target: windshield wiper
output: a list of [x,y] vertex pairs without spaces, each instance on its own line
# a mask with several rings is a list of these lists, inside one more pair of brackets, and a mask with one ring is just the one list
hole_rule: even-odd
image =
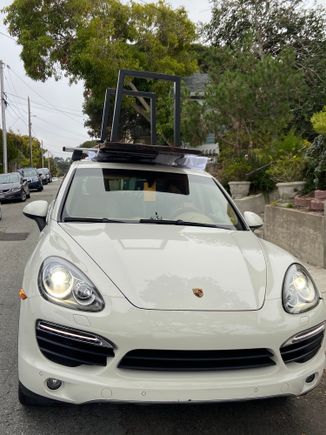
[[82,217],[65,217],[64,219],[63,217],[63,222],[76,222],[103,223],[125,223],[124,221],[111,219],[106,218],[102,218]]
[[215,228],[228,229],[228,230],[232,229],[230,226],[226,225],[222,225],[205,223],[186,221],[180,219],[176,220],[156,219],[141,219],[140,218],[139,223],[159,224],[166,225],[176,225],[189,226],[206,227]]

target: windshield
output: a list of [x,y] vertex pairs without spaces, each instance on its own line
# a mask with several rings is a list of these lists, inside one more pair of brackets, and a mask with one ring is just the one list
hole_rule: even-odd
[[37,175],[37,174],[36,170],[31,168],[32,169],[26,169],[22,170],[24,171],[24,176],[27,177],[36,177]]
[[77,218],[84,220],[88,218],[128,222],[151,223],[189,223],[216,226],[232,229],[244,229],[236,213],[212,178],[203,176],[182,173],[144,170],[82,168],[78,168],[71,184],[62,213],[63,220],[68,221]]
[[17,174],[1,174],[0,177],[0,184],[6,184],[15,183],[19,183],[20,181],[20,176]]

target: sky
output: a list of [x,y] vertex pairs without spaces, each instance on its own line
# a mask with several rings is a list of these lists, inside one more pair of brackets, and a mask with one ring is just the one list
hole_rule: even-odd
[[[6,111],[6,120],[7,130],[12,130],[21,134],[28,134],[27,98],[30,97],[32,119],[32,134],[44,142],[44,148],[50,151],[52,155],[66,158],[70,155],[61,151],[63,146],[77,146],[90,138],[84,125],[85,117],[82,112],[83,96],[83,82],[71,85],[65,77],[58,81],[49,78],[45,83],[35,81],[26,76],[23,64],[20,58],[20,48],[13,39],[7,36],[8,32],[3,22],[3,15],[0,14],[0,59],[6,64],[4,85],[7,96],[8,104]],[[209,0],[196,1],[192,0],[172,0],[168,2],[173,6],[185,5],[193,22],[209,20],[210,9]],[[13,2],[10,0],[0,0],[0,7],[7,6]]]
[[[28,134],[27,98],[30,97],[32,119],[32,135],[43,141],[44,147],[54,156],[69,157],[69,154],[62,152],[62,147],[67,146],[71,147],[79,145],[90,138],[84,125],[86,118],[82,113],[83,95],[83,82],[71,85],[65,77],[60,80],[48,79],[45,83],[34,81],[25,75],[23,63],[20,58],[20,48],[13,39],[9,37],[7,30],[3,22],[3,15],[0,14],[0,59],[6,64],[4,84],[8,103],[6,111],[6,118],[7,130],[12,130],[21,134]],[[196,23],[208,21],[210,17],[210,0],[169,0],[168,3],[174,7],[184,6],[188,12],[191,19]],[[12,3],[12,0],[0,0],[0,9]],[[137,0],[143,3],[148,3],[154,0]],[[326,0],[319,0],[318,3],[326,5]]]

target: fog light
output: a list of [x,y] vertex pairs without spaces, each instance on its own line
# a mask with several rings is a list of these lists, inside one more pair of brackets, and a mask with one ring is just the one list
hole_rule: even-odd
[[60,388],[62,384],[62,381],[54,378],[48,378],[46,382],[47,386],[50,390],[56,390]]
[[314,380],[316,376],[316,374],[314,374],[310,375],[310,376],[306,378],[305,382],[308,383],[312,383]]

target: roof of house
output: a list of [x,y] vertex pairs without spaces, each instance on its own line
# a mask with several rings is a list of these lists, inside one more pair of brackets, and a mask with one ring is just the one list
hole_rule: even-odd
[[190,92],[191,96],[200,96],[204,94],[205,88],[209,80],[209,77],[207,73],[196,73],[192,75],[184,78],[185,82],[185,83],[188,88]]

